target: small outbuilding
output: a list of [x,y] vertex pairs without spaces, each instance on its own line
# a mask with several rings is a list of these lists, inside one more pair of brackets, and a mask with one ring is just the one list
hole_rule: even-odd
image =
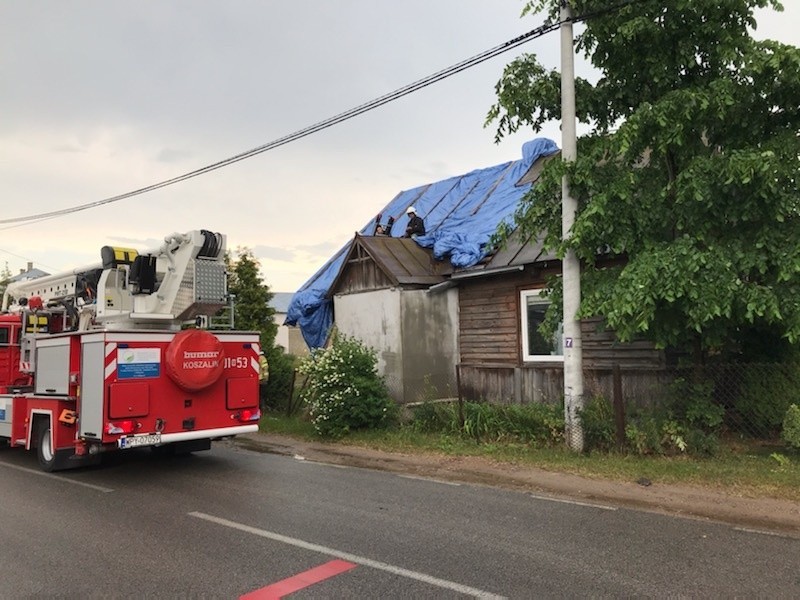
[[450,390],[455,394],[456,383],[454,366],[458,361],[458,295],[455,289],[434,295],[429,294],[429,289],[445,281],[445,276],[453,270],[447,263],[433,259],[431,251],[420,246],[413,239],[384,236],[367,236],[356,234],[327,295],[332,299],[337,328],[343,333],[357,338],[377,351],[379,371],[384,375],[392,397],[402,403],[417,401],[430,393],[441,394],[440,390]]

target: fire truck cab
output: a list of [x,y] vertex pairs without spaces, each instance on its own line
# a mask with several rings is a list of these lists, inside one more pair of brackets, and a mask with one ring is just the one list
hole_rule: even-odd
[[100,264],[9,285],[4,296],[0,316],[0,443],[35,451],[42,470],[51,471],[93,463],[105,452],[148,446],[167,452],[209,449],[213,440],[257,431],[259,418],[258,381],[259,332],[213,331],[196,327],[227,304],[227,280],[224,261],[225,236],[205,230],[167,236],[160,247],[141,253],[128,248],[102,247]]

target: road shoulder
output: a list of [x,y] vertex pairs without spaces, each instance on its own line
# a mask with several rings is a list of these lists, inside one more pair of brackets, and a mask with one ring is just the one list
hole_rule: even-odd
[[304,441],[281,435],[257,433],[237,437],[235,442],[238,447],[250,450],[290,456],[318,462],[379,470],[444,480],[526,491],[534,493],[680,516],[724,522],[743,528],[783,533],[800,537],[800,503],[770,498],[751,498],[697,486],[661,484],[655,481],[646,486],[636,482],[621,482],[546,471],[538,468],[497,462],[481,457],[396,453],[334,443]]

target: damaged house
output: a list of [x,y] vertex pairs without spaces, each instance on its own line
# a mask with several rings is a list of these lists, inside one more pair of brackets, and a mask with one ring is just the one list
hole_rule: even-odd
[[[534,185],[545,161],[560,152],[554,142],[539,138],[523,145],[523,158],[401,192],[380,211],[384,227],[392,216],[394,222],[389,235],[376,234],[376,222],[369,222],[292,297],[286,323],[299,326],[309,347],[323,347],[334,324],[341,333],[357,338],[377,351],[379,371],[384,375],[393,398],[400,403],[455,396],[504,403],[519,403],[560,400],[563,388],[563,341],[558,333],[548,340],[537,330],[549,302],[542,294],[548,278],[561,272],[561,261],[544,253],[536,241],[513,238],[497,252],[488,244],[500,223],[510,223],[522,197]],[[644,372],[663,366],[663,355],[646,342],[619,344],[611,332],[603,332],[597,321],[583,322],[584,367],[602,374],[616,364]],[[412,238],[403,237],[408,220],[406,210],[413,206],[425,222],[426,234]]]

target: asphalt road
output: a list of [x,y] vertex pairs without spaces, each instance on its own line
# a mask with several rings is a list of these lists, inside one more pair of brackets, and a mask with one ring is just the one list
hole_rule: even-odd
[[603,597],[800,597],[800,539],[710,523],[605,506],[536,497],[528,493],[418,479],[384,472],[331,466],[222,445],[195,456],[161,459],[144,450],[115,456],[100,467],[49,475],[39,471],[34,457],[15,449],[0,450],[0,598],[56,597],[63,598],[274,598],[294,591],[292,598],[453,598],[470,596],[524,598]]

